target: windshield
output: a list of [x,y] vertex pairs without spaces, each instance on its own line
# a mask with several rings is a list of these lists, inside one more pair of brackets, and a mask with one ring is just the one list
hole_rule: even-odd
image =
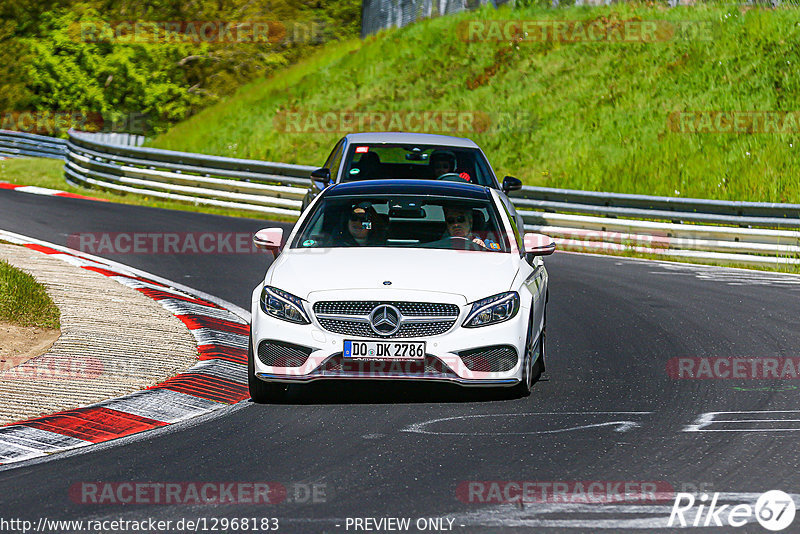
[[474,148],[463,148],[428,145],[366,144],[354,144],[349,147],[341,182],[376,179],[437,179],[455,181],[461,181],[496,188],[495,180],[485,159],[480,151]]
[[323,199],[308,219],[292,244],[292,248],[388,247],[393,248],[428,248],[470,250],[492,252],[509,252],[509,244],[494,205],[488,201],[446,197],[393,195],[384,197],[335,197]]

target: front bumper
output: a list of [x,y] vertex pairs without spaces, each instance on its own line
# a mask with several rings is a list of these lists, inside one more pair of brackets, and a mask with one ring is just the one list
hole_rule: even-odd
[[[404,380],[447,382],[465,386],[513,386],[521,380],[522,364],[530,311],[524,304],[528,299],[522,299],[522,306],[514,318],[505,322],[479,328],[461,328],[470,308],[463,298],[445,294],[435,296],[428,294],[426,300],[455,304],[459,305],[459,316],[454,326],[443,334],[422,338],[382,339],[377,336],[371,338],[338,334],[324,329],[311,311],[313,302],[308,307],[307,312],[312,321],[311,325],[299,325],[280,320],[264,313],[260,306],[261,285],[253,293],[251,330],[253,347],[255,376],[265,381],[291,383],[304,383],[319,380],[339,379]],[[364,360],[343,357],[344,341],[348,339],[356,340],[407,341],[423,341],[427,344],[425,360]],[[499,345],[514,349],[516,360],[513,366],[503,371],[470,370],[477,366],[459,353],[473,349]],[[259,359],[259,346],[264,340],[285,343],[307,348],[302,363],[295,362],[289,366],[267,365]],[[382,296],[369,293],[370,300],[398,300],[397,296]],[[352,293],[338,298],[355,299],[359,296]]]

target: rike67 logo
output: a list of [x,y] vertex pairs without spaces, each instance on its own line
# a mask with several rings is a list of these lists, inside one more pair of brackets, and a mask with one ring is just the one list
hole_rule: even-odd
[[723,500],[718,493],[714,493],[709,501],[709,495],[704,493],[697,498],[692,493],[677,493],[667,527],[716,527],[723,526],[740,527],[753,522],[753,518],[765,529],[772,531],[782,531],[791,525],[795,517],[796,511],[796,505],[791,496],[781,490],[771,490],[759,496],[754,506],[748,503],[728,504],[719,504]]

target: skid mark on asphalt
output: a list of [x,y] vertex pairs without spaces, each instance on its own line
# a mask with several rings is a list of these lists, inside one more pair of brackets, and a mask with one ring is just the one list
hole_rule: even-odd
[[[706,523],[707,515],[705,511],[701,516],[697,526],[693,525],[697,512],[697,506],[685,513],[686,527],[681,527],[677,517],[673,522],[672,527],[668,526],[674,503],[675,493],[655,494],[654,504],[635,504],[625,503],[605,504],[559,503],[503,504],[465,513],[449,514],[455,521],[466,526],[495,527],[533,527],[597,529],[615,529],[719,528],[712,519]],[[735,505],[746,504],[754,508],[761,493],[739,492],[718,492],[717,509],[727,505],[718,516],[722,524],[729,527],[728,516]],[[743,518],[748,523],[756,523],[755,515]],[[800,503],[800,494],[789,494],[796,503]],[[629,517],[635,515],[641,517]]]
[[[697,509],[692,509],[684,514],[685,527],[681,527],[677,517],[673,522],[673,527],[668,526],[676,494],[671,493],[656,493],[652,504],[635,504],[627,503],[605,504],[565,503],[546,502],[542,503],[508,504],[485,506],[476,503],[476,510],[467,512],[441,513],[437,515],[451,521],[454,528],[469,530],[474,528],[484,533],[487,528],[547,528],[580,529],[584,532],[592,532],[598,530],[613,530],[712,528],[721,529],[711,520],[706,525],[707,509],[703,511],[697,526],[693,525]],[[728,517],[733,507],[744,503],[755,509],[755,504],[762,493],[742,492],[718,492],[717,506],[727,506],[717,517],[723,525],[729,529]],[[330,525],[344,532],[349,518],[339,517],[318,518],[287,518],[280,521],[290,524]],[[750,524],[758,522],[754,515],[742,518],[740,513],[738,519]],[[800,503],[800,494],[789,494],[795,503]],[[410,527],[409,532],[418,531]],[[411,516],[412,526],[415,518]]]
[[650,270],[651,274],[681,275],[692,276],[698,279],[718,282],[736,286],[746,285],[751,286],[764,286],[783,287],[791,289],[800,289],[800,276],[789,274],[785,274],[710,266],[699,266],[681,264],[655,263],[650,267],[657,267],[662,270]]
[[[550,434],[577,431],[598,428],[609,427],[618,432],[626,432],[641,425],[638,420],[653,412],[539,412],[536,413],[486,414],[457,416],[433,419],[412,424],[401,430],[401,432],[438,435],[485,436],[526,435]],[[485,431],[465,431],[448,429],[452,427],[464,428],[466,421],[471,420],[470,426],[474,428],[476,424],[474,420],[487,420],[495,418],[501,423],[508,423],[511,418],[530,417],[537,423],[545,425],[555,426],[555,428],[541,428],[523,431],[517,430],[519,423],[514,422],[514,430],[505,429],[496,425]],[[568,420],[577,418],[590,419],[607,419],[603,421],[592,422],[588,421],[577,422]],[[445,428],[437,430],[435,426],[444,426]],[[558,416],[565,416],[560,421]]]
[[[471,512],[449,515],[467,527],[523,527],[601,529],[606,530],[668,528],[669,520],[675,496],[671,494],[656,495],[656,499],[665,504],[624,504],[534,503],[522,505],[504,504]],[[719,493],[719,505],[747,503],[754,505],[761,493]],[[727,512],[719,515],[723,524],[727,524]],[[756,521],[754,517],[750,517],[747,522],[752,524]],[[676,519],[672,528],[681,528]],[[709,526],[701,521],[699,527]],[[691,511],[691,520],[696,512]],[[629,517],[635,515],[641,517]]]
[[744,411],[710,412],[703,413],[698,416],[693,424],[685,426],[683,432],[800,432],[800,410],[787,410],[783,411]]

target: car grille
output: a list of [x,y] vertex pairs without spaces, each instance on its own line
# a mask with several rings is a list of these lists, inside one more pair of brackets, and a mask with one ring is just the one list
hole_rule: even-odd
[[517,362],[517,352],[513,347],[505,345],[498,345],[472,349],[458,353],[464,364],[470,371],[483,372],[504,372],[513,369]]
[[292,344],[280,341],[269,340],[265,340],[260,342],[258,349],[258,356],[260,361],[265,365],[281,367],[300,367],[305,363],[312,351],[312,348]]
[[459,308],[456,304],[420,302],[365,301],[322,301],[314,304],[313,310],[317,314],[342,315],[359,315],[368,316],[375,307],[382,304],[388,304],[397,308],[405,317],[424,316],[458,316]]
[[378,337],[369,324],[369,315],[376,306],[387,304],[395,307],[403,316],[398,330],[394,334],[379,336],[386,339],[397,338],[428,337],[445,333],[453,327],[459,315],[459,308],[456,304],[419,302],[361,301],[322,301],[314,304],[313,309],[317,319],[323,328],[337,334],[359,337]]
[[[421,323],[411,323],[403,324],[397,332],[390,336],[381,336],[388,338],[401,338],[424,337],[432,336],[441,334],[449,330],[456,321],[452,320],[450,321],[441,321]],[[377,335],[372,329],[368,323],[351,321],[340,319],[324,319],[320,318],[319,321],[321,326],[327,330],[338,334],[362,337],[376,337]]]

